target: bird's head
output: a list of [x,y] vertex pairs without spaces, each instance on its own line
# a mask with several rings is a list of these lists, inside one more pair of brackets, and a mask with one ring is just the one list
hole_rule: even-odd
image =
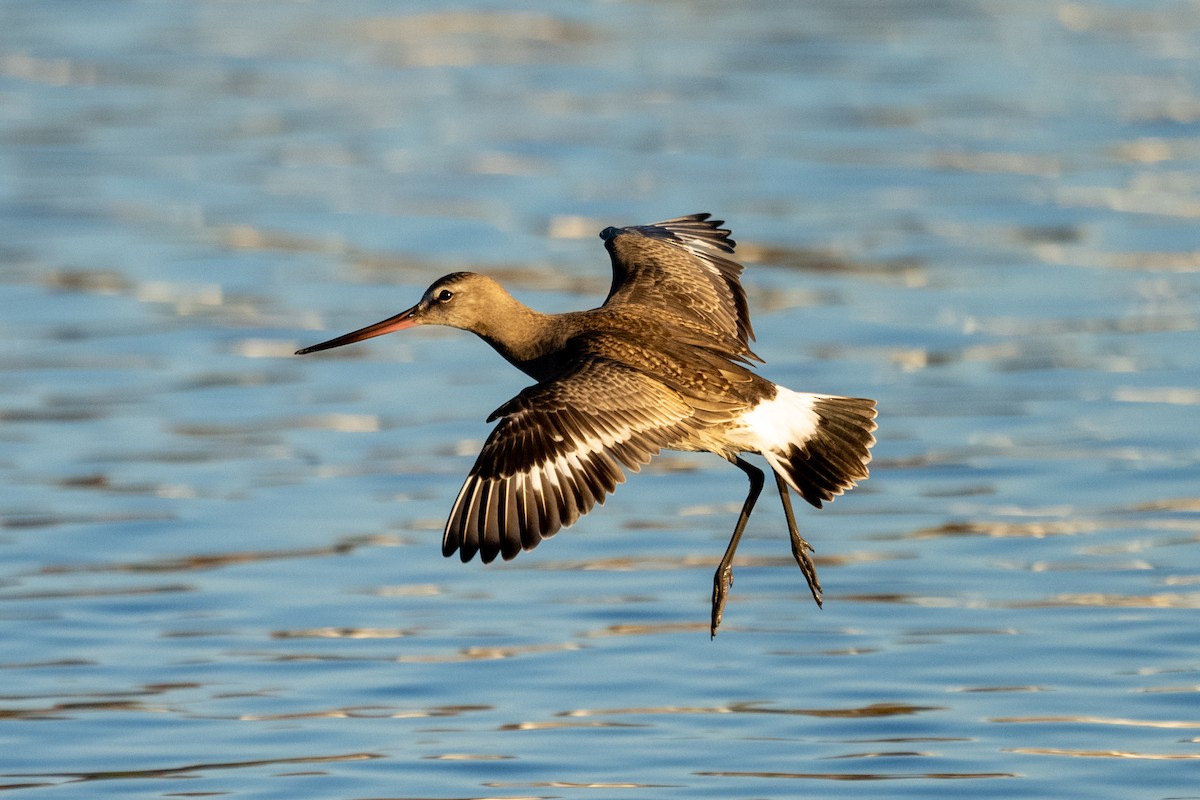
[[324,342],[298,350],[295,354],[300,355],[333,348],[420,325],[442,325],[478,332],[498,302],[509,295],[492,279],[483,275],[467,272],[456,272],[440,278],[429,287],[416,305],[390,318]]

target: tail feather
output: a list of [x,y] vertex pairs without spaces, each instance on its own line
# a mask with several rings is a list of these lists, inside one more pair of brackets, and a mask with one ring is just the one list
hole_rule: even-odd
[[830,501],[869,476],[870,449],[876,441],[872,433],[877,427],[875,401],[869,399],[797,394],[797,399],[803,398],[815,417],[815,426],[806,431],[804,436],[796,436],[784,449],[772,449],[762,453],[771,465],[803,499],[819,509],[824,501]]

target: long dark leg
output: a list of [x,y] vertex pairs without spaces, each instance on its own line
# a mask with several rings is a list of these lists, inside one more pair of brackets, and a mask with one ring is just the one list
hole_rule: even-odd
[[710,637],[715,637],[716,631],[721,621],[729,589],[732,585],[732,560],[748,519],[764,485],[764,473],[759,469],[737,456],[733,463],[746,474],[750,482],[750,490],[745,500],[731,538],[714,576]]
[[806,579],[812,595],[818,606],[822,608],[822,588],[816,572],[816,567],[810,555],[813,550],[812,546],[800,535],[795,521],[788,486],[784,480],[779,474],[775,473],[777,486],[782,502],[788,526],[792,552],[795,559]]

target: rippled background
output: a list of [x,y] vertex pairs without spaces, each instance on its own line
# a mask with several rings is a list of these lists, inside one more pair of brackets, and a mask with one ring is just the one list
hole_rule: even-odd
[[[0,5],[0,788],[14,796],[435,798],[1200,797],[1200,488],[1200,228],[1200,6],[1190,2],[508,2],[11,2]],[[489,426],[482,420],[528,381],[470,335],[430,328],[301,359],[291,351],[398,312],[445,271],[486,270],[539,309],[594,306],[608,287],[599,229],[701,211],[727,219],[739,243],[766,376],[797,389],[878,397],[882,422],[871,481],[823,511],[799,510],[827,591],[818,610],[791,558],[779,507],[765,496],[742,545],[726,621],[714,642],[706,635],[711,578],[745,491],[744,476],[714,456],[666,454],[571,530],[508,564],[463,564],[439,556],[440,526]]]

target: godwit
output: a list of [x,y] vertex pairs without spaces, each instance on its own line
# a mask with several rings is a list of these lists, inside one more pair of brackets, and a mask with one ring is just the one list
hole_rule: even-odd
[[728,257],[735,245],[722,221],[698,213],[649,225],[604,229],[600,234],[612,260],[613,282],[605,302],[598,309],[545,315],[523,305],[491,278],[468,272],[452,273],[434,282],[415,306],[389,319],[296,352],[304,355],[423,324],[445,325],[476,333],[516,367],[537,381],[491,414],[499,423],[486,441],[453,506],[444,531],[443,555],[491,562],[498,555],[507,560],[570,525],[624,481],[623,467],[636,472],[662,449],[713,452],[746,473],[750,486],[730,540],[714,576],[710,632],[715,637],[732,581],[732,560],[747,521],[764,485],[764,472],[740,457],[745,452],[762,454],[773,472],[787,522],[793,554],[819,607],[822,591],[808,543],[797,530],[788,487],[816,508],[867,478],[876,414],[874,400],[796,392],[773,383],[746,368],[758,358],[748,347],[754,337],[740,277],[743,268]]

